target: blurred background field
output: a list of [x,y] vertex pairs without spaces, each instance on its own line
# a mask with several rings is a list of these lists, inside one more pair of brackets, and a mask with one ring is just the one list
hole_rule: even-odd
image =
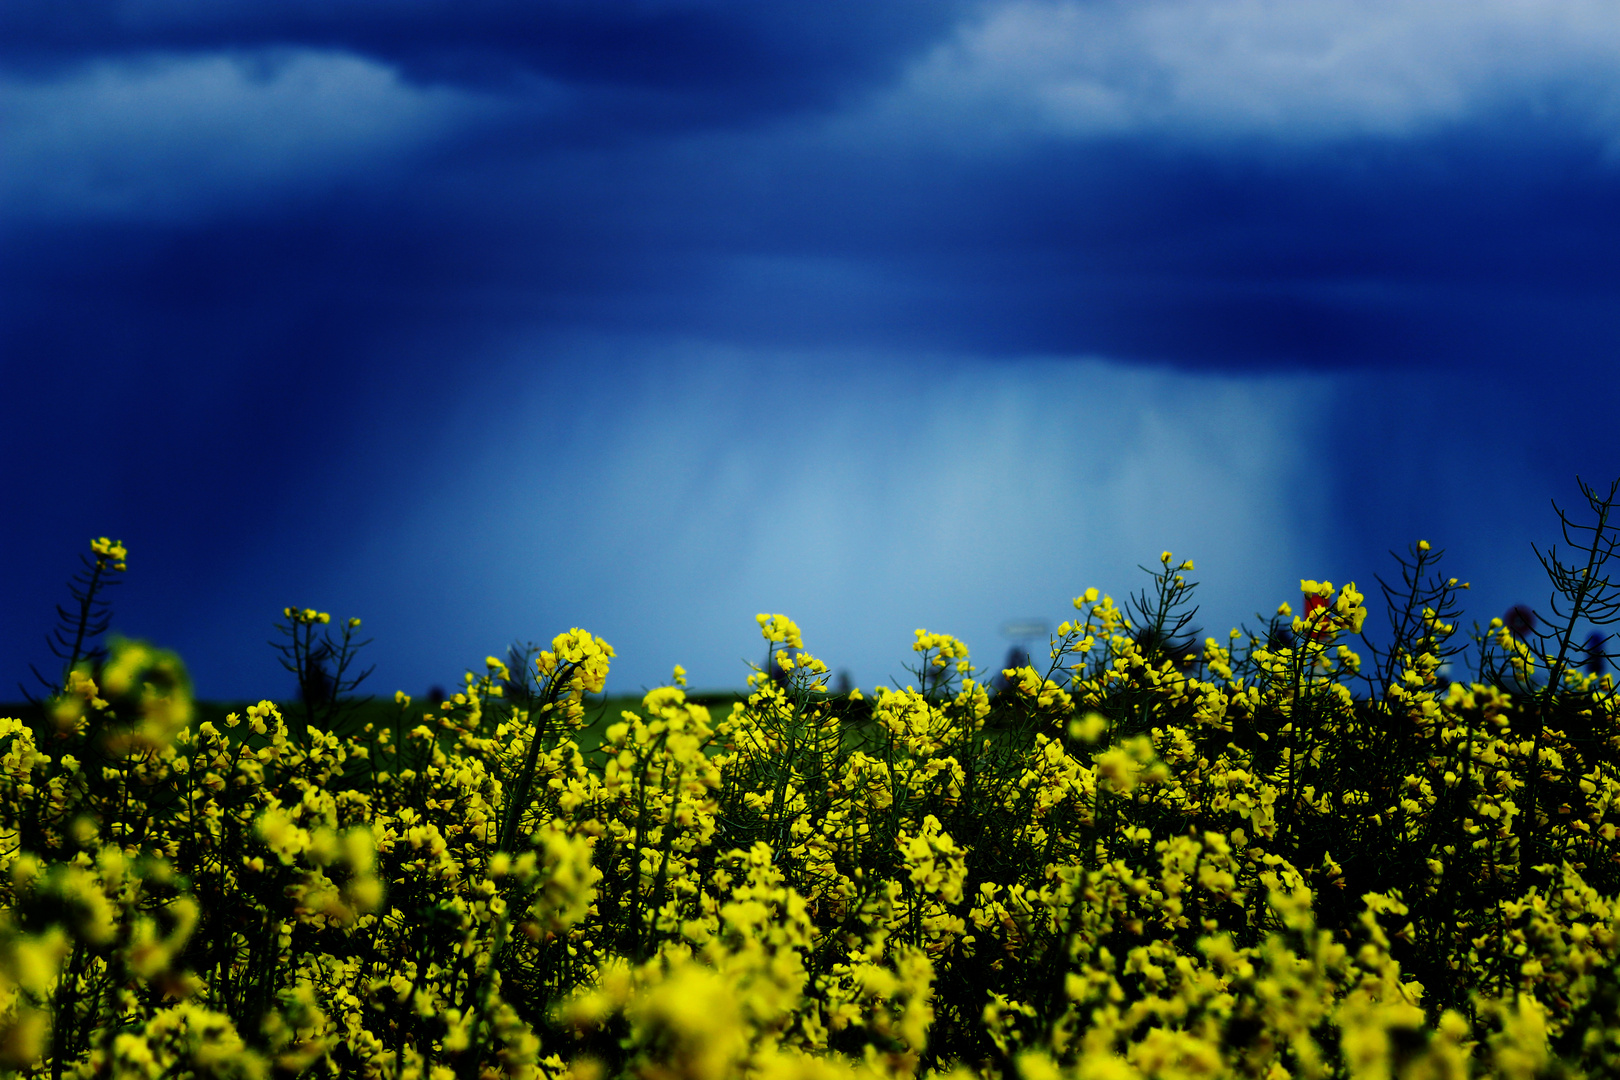
[[[337,730],[352,736],[363,736],[365,726],[370,723],[378,730],[394,730],[402,721],[407,731],[421,723],[435,723],[443,714],[435,704],[425,699],[414,699],[404,709],[391,698],[375,697],[343,702],[344,714]],[[591,695],[586,702],[586,724],[573,738],[587,753],[601,744],[603,733],[609,725],[619,720],[625,710],[641,712],[642,697]],[[193,727],[207,721],[221,728],[230,713],[242,714],[257,701],[218,702],[197,700],[194,704]],[[733,703],[747,696],[739,692],[696,692],[688,699],[708,707],[716,721],[728,713]],[[44,719],[44,704],[24,701],[0,703],[0,717],[21,719],[32,724]],[[304,707],[296,700],[275,702],[283,716],[296,716]]]
[[[445,713],[434,701],[413,699],[403,708],[391,698],[378,697],[340,701],[341,717],[332,730],[355,744],[374,746],[376,732],[387,731],[393,739],[423,723],[438,728],[439,744],[448,753],[453,753],[459,738],[455,728],[439,724]],[[647,718],[642,696],[596,694],[586,696],[585,724],[571,736],[594,771],[607,759],[602,749],[607,729],[629,712]],[[886,736],[873,725],[872,699],[831,695],[819,696],[841,720],[845,749],[863,748],[872,751]],[[708,708],[712,725],[717,725],[731,713],[734,705],[747,700],[747,691],[698,690],[687,695],[686,701]],[[224,729],[226,719],[232,712],[242,717],[255,701],[199,701],[193,703],[192,730],[206,721]],[[35,726],[46,721],[44,704],[25,701],[0,703],[0,718],[16,718]],[[998,742],[1017,735],[1004,729],[1004,714],[994,710],[987,721],[986,736]],[[303,705],[294,699],[274,703],[290,724],[302,714]],[[721,751],[724,742],[717,738],[707,747],[710,757]],[[248,736],[248,745],[256,747],[265,743],[263,736]],[[505,720],[509,705],[498,701],[494,706]],[[348,775],[354,777],[356,766],[351,765]]]

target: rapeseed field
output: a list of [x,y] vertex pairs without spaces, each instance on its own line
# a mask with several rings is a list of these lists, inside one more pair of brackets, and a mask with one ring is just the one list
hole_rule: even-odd
[[97,539],[64,613],[62,675],[30,718],[0,719],[0,1070],[23,1077],[258,1077],[899,1080],[903,1078],[1528,1077],[1620,1076],[1620,699],[1584,634],[1620,618],[1620,584],[1613,580],[1615,493],[1583,486],[1594,519],[1563,517],[1567,549],[1544,555],[1556,599],[1536,630],[1499,619],[1461,631],[1463,583],[1441,572],[1439,550],[1412,544],[1374,606],[1356,585],[1309,580],[1257,628],[1192,639],[1193,562],[1163,552],[1141,592],[1120,602],[1087,589],[1034,666],[981,671],[962,640],[918,630],[906,685],[839,695],[787,615],[758,616],[769,658],[723,715],[687,697],[683,671],[585,740],[586,702],[602,690],[615,650],[587,631],[572,628],[518,663],[492,656],[441,704],[397,697],[392,722],[344,712],[360,622],[288,607],[283,654],[303,683],[321,656],[326,682],[298,709],[263,702],[215,721],[198,718],[181,659],[149,644],[115,639],[97,650],[106,584],[127,570],[124,545]]

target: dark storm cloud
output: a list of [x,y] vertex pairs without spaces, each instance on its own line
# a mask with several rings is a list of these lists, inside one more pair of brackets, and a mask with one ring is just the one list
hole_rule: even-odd
[[836,103],[856,89],[891,78],[913,51],[949,28],[964,4],[918,0],[873,4],[847,0],[801,5],[679,0],[514,2],[437,0],[405,5],[358,0],[193,4],[168,0],[104,0],[75,4],[23,0],[0,11],[0,57],[24,71],[155,53],[312,49],[347,53],[396,67],[411,81],[452,84],[520,94],[537,79],[575,87],[585,121],[640,129],[742,121]]
[[286,327],[331,327],[327,342],[416,318],[669,331],[756,346],[881,344],[990,354],[1089,353],[1160,363],[1228,367],[1510,364],[1550,352],[1578,361],[1607,355],[1620,343],[1620,314],[1607,299],[1620,282],[1620,204],[1612,174],[1579,143],[1548,139],[1528,148],[1473,135],[1409,150],[1335,148],[1299,161],[1253,164],[1132,146],[1046,147],[991,161],[938,155],[893,166],[845,148],[742,144],[732,139],[511,161],[498,155],[432,163],[406,182],[186,230],[100,223],[68,236],[50,228],[12,246],[13,287],[38,299],[18,315],[42,339],[58,320],[52,304],[130,304],[124,327],[194,306],[212,324],[220,311],[262,304],[280,313]]
[[[415,5],[397,12],[366,5],[147,4],[9,8],[11,55],[107,62],[58,98],[21,96],[7,231],[37,236],[41,250],[13,256],[43,290],[65,235],[87,229],[110,275],[161,276],[239,295],[283,280],[295,306],[315,280],[352,299],[315,319],[364,319],[372,296],[423,296],[443,314],[672,331],[755,345],[872,343],[1001,354],[1088,352],[1159,363],[1231,366],[1505,363],[1548,344],[1577,358],[1620,344],[1608,295],[1616,283],[1616,177],[1587,105],[1515,113],[1523,96],[1570,80],[1546,74],[1557,58],[1504,68],[1487,30],[1524,28],[1489,5],[1470,23],[1478,56],[1426,58],[1437,74],[1419,81],[1401,64],[1424,20],[1371,7],[1383,52],[1340,46],[1340,70],[1286,66],[1293,40],[1234,59],[1217,46],[1236,31],[1198,19],[1199,5],[1159,3],[1156,24],[1119,5],[1003,4],[953,26],[948,8],[840,5],[817,10],[718,4]],[[1331,3],[1273,20],[1297,34],[1326,25]],[[1541,52],[1569,52],[1570,28],[1550,19]],[[135,219],[128,262],[108,218]],[[99,102],[152,99],[93,121]],[[1280,84],[1294,116],[1267,113]],[[151,243],[142,218],[178,229]],[[1176,51],[1201,33],[1214,45]],[[453,57],[483,57],[458,74]]]
[[[1426,432],[1501,428],[1519,489],[1620,463],[1609,429],[1570,418],[1603,391],[1620,341],[1620,171],[1616,165],[1620,22],[1586,5],[1453,4],[869,4],[29,3],[0,4],[0,366],[9,398],[32,403],[0,430],[0,485],[31,526],[0,535],[6,610],[50,612],[63,566],[91,533],[117,532],[138,546],[125,605],[153,619],[144,633],[178,643],[196,609],[162,608],[162,597],[201,590],[222,610],[275,611],[332,562],[434,507],[399,564],[422,576],[421,597],[455,594],[432,570],[453,546],[452,500],[416,485],[428,472],[480,482],[498,451],[468,458],[467,441],[523,419],[525,476],[549,458],[583,463],[603,401],[719,349],[732,357],[876,355],[917,375],[869,382],[897,395],[943,357],[1005,371],[1023,412],[1052,423],[1025,358],[1090,356],[1215,379],[1356,373],[1365,403],[1310,392],[1310,468],[1345,517],[1333,540],[1347,561],[1392,545],[1383,528],[1418,529],[1433,504],[1474,525],[1458,492],[1374,476],[1387,462],[1422,473]],[[1261,410],[1237,402],[1210,422],[1227,441],[1294,399],[1279,392]],[[615,458],[619,488],[595,492],[606,520],[622,521],[634,463]],[[847,372],[842,384],[756,391],[749,408],[868,383]],[[26,619],[0,632],[7,658],[37,653]],[[846,450],[853,470],[873,443],[829,438],[807,418],[804,438]],[[590,360],[604,339],[647,342],[640,359]],[[717,461],[742,451],[751,413],[738,409],[736,444],[704,444]],[[1251,491],[1232,503],[1282,513],[1280,500]],[[1278,484],[1288,471],[1254,463],[1240,475]],[[577,580],[601,581],[611,568],[584,560]],[[637,422],[676,424],[648,400]],[[869,506],[850,516],[900,529]],[[882,421],[849,407],[849,428]],[[862,548],[840,533],[828,550]],[[691,501],[726,507],[706,488]]]

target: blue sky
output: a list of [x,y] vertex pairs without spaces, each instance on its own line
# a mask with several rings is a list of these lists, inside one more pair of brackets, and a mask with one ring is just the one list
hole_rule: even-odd
[[509,643],[585,626],[620,651],[610,689],[634,693],[682,662],[700,687],[738,686],[760,649],[753,614],[781,610],[802,623],[810,649],[867,686],[902,674],[913,628],[956,633],[997,664],[1008,619],[1057,619],[1088,585],[1123,597],[1164,547],[1197,560],[1207,630],[1296,598],[1299,577],[1361,582],[1394,569],[1386,551],[1428,537],[1476,588],[1468,613],[1482,621],[1547,592],[1528,544],[1557,538],[1549,499],[1575,503],[1574,479],[1620,476],[1614,378],[1620,322],[1620,13],[1588,0],[989,2],[593,2],[18,0],[0,7],[0,388],[0,482],[12,524],[0,532],[0,678],[23,681],[89,537],[121,536],[133,551],[114,625],[182,652],[202,695],[243,699],[289,692],[265,639],[287,603],[365,618],[378,692],[445,684]]

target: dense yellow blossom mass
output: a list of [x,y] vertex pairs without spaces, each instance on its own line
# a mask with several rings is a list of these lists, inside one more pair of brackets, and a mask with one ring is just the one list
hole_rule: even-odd
[[[757,617],[770,654],[741,701],[719,717],[677,685],[656,688],[581,743],[615,651],[583,629],[558,635],[525,672],[494,656],[441,708],[420,710],[399,693],[397,724],[296,731],[270,701],[216,724],[196,720],[184,667],[172,653],[116,640],[103,662],[79,665],[36,723],[0,718],[0,1071],[26,1077],[267,1077],[885,1080],[937,1077],[1082,1078],[1605,1076],[1620,1072],[1620,711],[1611,677],[1585,674],[1497,623],[1475,642],[1495,680],[1447,683],[1439,673],[1456,631],[1452,578],[1414,589],[1393,647],[1368,649],[1366,599],[1354,586],[1302,580],[1303,613],[1284,605],[1269,632],[1179,642],[1173,608],[1187,599],[1192,562],[1165,552],[1142,600],[1124,605],[1087,589],[1038,664],[981,673],[956,637],[917,630],[912,684],[838,696],[786,615]],[[95,554],[122,569],[124,547],[98,539]],[[326,624],[324,612],[287,608],[298,625]],[[1411,550],[1419,571],[1437,558],[1426,543]]]

